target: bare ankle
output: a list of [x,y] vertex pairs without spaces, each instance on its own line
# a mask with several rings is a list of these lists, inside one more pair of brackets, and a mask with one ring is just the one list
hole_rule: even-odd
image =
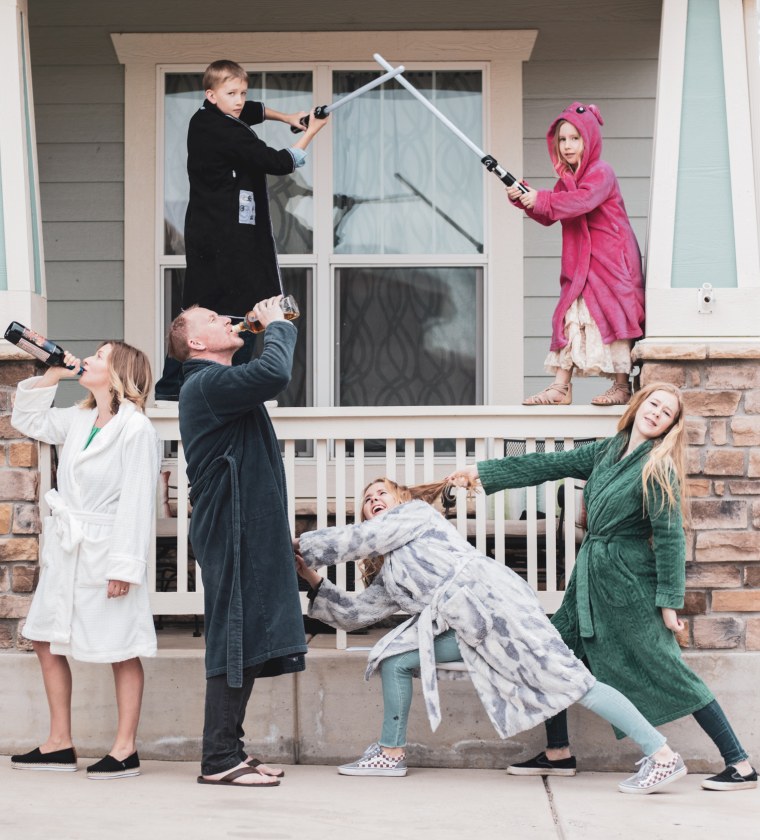
[[650,756],[660,763],[666,763],[672,759],[674,755],[674,752],[668,744],[665,744]]
[[559,748],[551,748],[547,747],[545,751],[546,757],[551,761],[555,761],[572,758],[572,755],[569,746]]
[[380,745],[383,752],[387,755],[391,757],[396,758],[400,756],[405,755],[405,747],[388,747]]

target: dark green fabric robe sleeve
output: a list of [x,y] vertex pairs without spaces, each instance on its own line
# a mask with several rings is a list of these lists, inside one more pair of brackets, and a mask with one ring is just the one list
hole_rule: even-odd
[[483,461],[478,463],[479,476],[485,492],[489,494],[508,488],[516,488],[537,485],[550,480],[556,480],[569,477],[585,480],[589,478],[596,462],[606,446],[610,445],[614,439],[605,439],[573,449],[562,452],[544,453],[532,453],[524,455]]
[[676,487],[676,504],[670,507],[661,490],[656,486],[649,489],[647,495],[647,509],[652,528],[653,540],[653,549],[656,563],[657,583],[655,603],[657,607],[679,609],[683,607],[685,588],[685,540],[680,505],[680,496]]

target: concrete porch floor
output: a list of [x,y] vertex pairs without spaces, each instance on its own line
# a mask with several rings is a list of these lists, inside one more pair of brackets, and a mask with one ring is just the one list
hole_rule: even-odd
[[[349,651],[335,651],[335,636],[324,634],[310,639],[306,672],[256,682],[245,727],[251,750],[285,764],[336,765],[355,758],[378,736],[382,714],[380,680],[363,681],[367,650],[384,631],[349,636]],[[197,761],[200,754],[204,695],[203,640],[192,637],[192,627],[159,631],[159,656],[145,661],[146,685],[138,746],[142,759]],[[418,768],[502,769],[541,750],[545,744],[543,726],[501,742],[489,722],[469,680],[440,682],[443,721],[436,734],[430,731],[419,690],[415,694],[409,726],[409,765]],[[48,714],[39,668],[33,653],[0,653],[0,706],[4,712],[0,726],[0,755],[25,751],[37,745],[47,734]],[[760,683],[760,653],[690,653],[686,660],[703,677],[719,699],[744,745],[760,764],[760,718],[757,714],[753,687]],[[73,718],[75,743],[81,755],[103,756],[110,747],[116,720],[111,668],[71,662],[74,677]],[[580,770],[630,772],[641,754],[630,740],[616,741],[608,724],[577,705],[570,710],[570,733]],[[673,747],[682,753],[691,772],[716,772],[723,768],[719,755],[691,717],[662,727]]]

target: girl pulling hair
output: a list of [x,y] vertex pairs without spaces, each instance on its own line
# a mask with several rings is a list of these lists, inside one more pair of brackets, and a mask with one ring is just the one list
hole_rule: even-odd
[[[667,383],[651,383],[635,394],[619,423],[617,436],[564,452],[526,455],[482,462],[448,476],[456,486],[473,486],[480,481],[486,493],[570,477],[587,480],[584,491],[588,528],[560,608],[551,621],[576,657],[584,658],[595,675],[627,696],[654,727],[691,713],[718,748],[727,766],[722,772],[701,782],[704,789],[735,790],[757,787],[757,776],[722,710],[705,683],[685,664],[675,634],[685,627],[675,611],[683,607],[685,587],[685,541],[683,521],[689,519],[685,488],[685,418],[680,390]],[[565,711],[547,723],[548,745],[545,753],[508,769],[513,774],[549,775],[576,766],[570,753]]]
[[525,405],[569,404],[573,401],[571,379],[574,371],[583,376],[602,376],[614,379],[614,383],[606,392],[592,399],[592,404],[604,406],[627,403],[631,395],[628,380],[631,369],[631,340],[643,336],[644,294],[640,252],[627,214],[618,182],[612,167],[601,158],[603,120],[597,106],[573,102],[551,123],[546,136],[550,157],[559,179],[552,190],[529,190],[525,194],[515,187],[507,188],[508,197],[532,219],[547,226],[560,220],[562,227],[562,251],[559,300],[552,319],[552,340],[544,368],[555,377],[554,382],[541,392],[524,400]]
[[[26,770],[77,770],[77,755],[72,742],[71,719],[72,676],[66,656],[82,661],[112,664],[118,707],[117,734],[108,755],[86,769],[89,779],[116,779],[141,773],[136,741],[144,680],[140,657],[156,655],[156,638],[147,589],[147,563],[159,466],[159,440],[152,425],[142,412],[153,381],[149,363],[143,352],[121,341],[105,341],[84,363],[67,352],[64,362],[74,370],[51,366],[44,375],[19,382],[11,423],[25,435],[50,444],[63,444],[57,474],[58,489],[45,494],[52,513],[45,521],[40,580],[22,633],[31,640],[41,666],[50,712],[50,730],[47,740],[29,753],[12,756],[12,768]],[[60,379],[74,378],[81,367],[85,370],[78,382],[90,393],[77,407],[51,408]]]
[[[597,681],[571,652],[548,621],[533,589],[511,570],[477,551],[445,518],[423,499],[431,500],[443,485],[406,488],[384,478],[370,483],[363,494],[361,523],[304,533],[296,543],[298,573],[311,585],[309,615],[348,631],[370,625],[401,610],[412,617],[383,637],[370,652],[366,678],[380,669],[383,687],[384,713],[381,737],[357,760],[338,769],[342,775],[405,776],[407,771],[405,751],[407,723],[412,694],[412,675],[419,670],[428,717],[434,731],[441,721],[435,662],[463,661],[493,726],[503,739],[536,725],[577,701],[631,735],[645,753],[644,770],[619,784],[623,793],[651,793],[687,773],[681,758],[620,693]],[[360,593],[348,594],[315,572],[318,567],[363,559],[368,588]]]

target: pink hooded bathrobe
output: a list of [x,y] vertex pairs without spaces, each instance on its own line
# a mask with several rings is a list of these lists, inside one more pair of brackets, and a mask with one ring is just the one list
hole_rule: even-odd
[[[568,343],[564,329],[565,314],[573,301],[582,296],[605,344],[622,339],[635,339],[643,336],[644,314],[644,289],[640,250],[627,215],[617,179],[611,166],[600,158],[602,143],[600,126],[603,122],[597,107],[574,102],[551,123],[546,136],[550,156],[559,178],[553,190],[539,190],[533,210],[524,209],[528,216],[546,226],[560,220],[562,226],[561,289],[558,303],[552,318],[551,351],[558,351]],[[577,173],[565,168],[555,154],[553,140],[556,127],[562,121],[570,122],[583,138],[584,149]]]

